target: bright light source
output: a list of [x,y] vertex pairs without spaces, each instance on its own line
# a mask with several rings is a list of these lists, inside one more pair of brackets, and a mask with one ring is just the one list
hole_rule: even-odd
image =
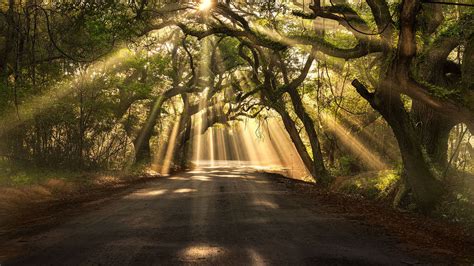
[[211,8],[212,6],[212,0],[201,0],[201,2],[199,6],[199,10],[201,11],[205,11]]

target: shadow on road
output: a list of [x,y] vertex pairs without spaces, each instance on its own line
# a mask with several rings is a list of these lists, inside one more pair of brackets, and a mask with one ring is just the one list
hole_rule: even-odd
[[315,202],[303,201],[292,193],[282,184],[248,166],[236,165],[206,165],[188,172],[167,177],[150,183],[118,200],[109,203],[96,210],[76,217],[57,228],[36,236],[30,240],[23,254],[7,262],[7,264],[25,265],[52,264],[70,265],[83,264],[91,265],[106,264],[157,264],[161,265],[176,264],[251,265],[290,264],[294,265],[309,264],[315,265],[354,264],[366,265],[375,264],[400,264],[413,263],[417,261],[398,247],[394,239],[378,235],[374,230],[320,210]]

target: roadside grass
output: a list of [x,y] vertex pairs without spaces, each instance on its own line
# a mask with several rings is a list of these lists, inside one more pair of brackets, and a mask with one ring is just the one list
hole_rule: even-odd
[[[461,224],[474,234],[474,175],[464,172],[452,172],[445,182],[446,193],[432,214],[434,218],[442,219]],[[391,206],[398,188],[398,183],[400,179],[400,173],[396,170],[383,170],[377,171],[363,172],[353,176],[343,176],[337,177],[330,190],[375,201],[381,202],[387,206]]]
[[380,171],[376,171],[364,172],[354,176],[345,176],[337,177],[330,189],[340,192],[353,195],[358,195],[371,200],[388,200],[388,199],[396,188],[400,177],[398,171],[394,170],[384,170]]
[[124,187],[135,182],[159,176],[155,173],[149,172],[147,168],[143,167],[134,168],[127,171],[103,171],[77,172],[61,169],[54,169],[31,167],[9,164],[2,161],[0,167],[0,210],[0,226],[7,224],[35,211],[35,207],[46,206],[50,204],[70,201],[79,198],[85,198],[89,195],[103,191]]
[[0,186],[5,187],[16,187],[40,184],[52,179],[59,180],[76,180],[81,179],[83,173],[79,172],[76,172],[59,168],[57,169],[43,168],[19,165],[20,164],[12,164],[6,161],[0,161]]

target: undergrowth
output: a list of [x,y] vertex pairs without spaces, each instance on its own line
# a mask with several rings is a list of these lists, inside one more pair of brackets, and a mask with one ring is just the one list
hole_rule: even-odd
[[[449,179],[445,182],[446,192],[433,213],[431,214],[433,217],[442,219],[461,224],[474,232],[474,176],[471,174],[458,172],[451,175]],[[395,194],[398,187],[398,183],[400,176],[399,171],[395,170],[385,170],[379,171],[364,172],[354,176],[337,177],[335,182],[331,188],[332,190],[381,202],[386,203],[387,206],[391,206]]]

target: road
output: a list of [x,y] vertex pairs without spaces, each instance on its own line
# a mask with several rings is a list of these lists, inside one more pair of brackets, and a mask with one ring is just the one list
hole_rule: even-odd
[[5,263],[5,265],[185,265],[193,264],[216,265],[332,265],[412,264],[420,261],[407,253],[394,239],[382,234],[376,230],[347,219],[339,215],[326,213],[314,202],[304,201],[282,183],[275,179],[246,167],[230,166],[210,166],[150,182],[117,200],[109,202],[97,209],[74,217],[58,227],[37,236],[28,245],[23,254]]

